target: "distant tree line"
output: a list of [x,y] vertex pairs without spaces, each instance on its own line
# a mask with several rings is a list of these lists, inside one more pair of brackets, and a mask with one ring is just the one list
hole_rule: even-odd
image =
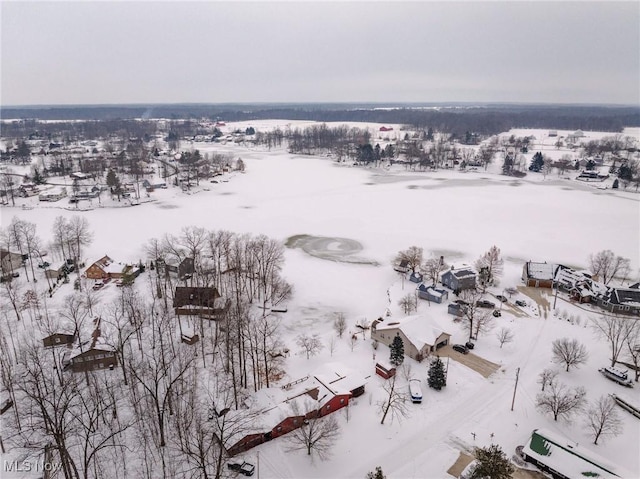
[[241,121],[265,119],[309,120],[323,122],[339,122],[352,121],[405,124],[420,130],[432,126],[438,131],[451,134],[458,138],[466,138],[468,131],[484,135],[493,135],[515,127],[524,128],[574,129],[619,132],[625,127],[640,126],[640,108],[621,106],[533,105],[486,105],[482,106],[461,104],[456,106],[416,104],[412,105],[404,104],[382,109],[380,104],[273,105],[262,105],[212,105],[94,106],[44,107],[11,107],[2,109],[2,118],[38,118],[44,120],[108,120],[118,122],[128,119],[141,118],[195,119],[205,117],[213,119],[222,118],[226,121]]

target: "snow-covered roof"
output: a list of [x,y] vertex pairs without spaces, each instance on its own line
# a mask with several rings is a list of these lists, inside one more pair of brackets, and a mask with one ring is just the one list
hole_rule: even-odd
[[422,315],[414,315],[403,318],[397,319],[391,322],[380,322],[376,327],[377,330],[400,329],[404,334],[414,345],[420,351],[425,345],[434,346],[437,340],[443,333],[449,335],[439,323],[433,319]]
[[528,442],[524,447],[523,452],[534,459],[567,477],[595,477],[603,479],[620,477],[624,478],[632,476],[598,455],[571,441],[558,434],[542,429],[535,429]]
[[546,279],[553,279],[555,271],[558,265],[549,263],[527,262],[527,270],[528,278],[541,280]]
[[348,393],[366,384],[367,381],[364,375],[353,369],[347,367],[340,363],[333,362],[322,364],[324,365],[314,372],[314,377],[323,384],[334,392],[334,394],[343,394]]

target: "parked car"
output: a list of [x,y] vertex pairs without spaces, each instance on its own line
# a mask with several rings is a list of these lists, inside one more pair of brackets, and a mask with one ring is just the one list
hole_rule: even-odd
[[460,305],[468,305],[469,303],[461,299],[458,299],[453,302]]
[[102,281],[96,281],[93,286],[92,289],[94,290],[98,290],[104,287],[104,282]]
[[476,306],[483,308],[494,308],[495,306],[496,305],[492,302],[487,300],[479,300],[477,301],[476,302]]
[[515,303],[518,306],[522,307],[526,307],[527,305],[527,303],[525,301],[521,300],[516,300]]
[[501,317],[501,312],[498,310],[494,310],[493,313],[492,313],[494,317]]
[[246,476],[252,476],[255,470],[255,466],[245,461],[239,461],[235,462],[228,462],[228,468]]
[[475,344],[470,341],[465,343],[465,347],[469,350],[473,350],[475,346]]
[[409,387],[412,403],[422,403],[422,393],[420,385],[420,380],[416,379],[409,379]]
[[43,263],[38,264],[38,267],[41,268],[46,268],[50,266],[50,263],[46,261],[41,262]]
[[500,301],[504,303],[506,303],[508,302],[507,298],[502,295],[496,295],[496,298]]
[[452,347],[454,350],[460,353],[464,354],[468,354],[468,349],[465,345],[459,344],[454,344]]

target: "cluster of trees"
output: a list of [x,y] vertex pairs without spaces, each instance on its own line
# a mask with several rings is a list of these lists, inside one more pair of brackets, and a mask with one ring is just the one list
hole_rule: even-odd
[[[22,317],[22,304],[16,299],[14,320],[2,306],[9,329],[0,342],[0,381],[14,400],[13,415],[2,423],[4,445],[33,448],[40,451],[47,447],[53,462],[61,462],[64,478],[99,477],[114,473],[112,464],[121,464],[116,477],[175,477],[183,473],[204,477],[220,477],[224,470],[224,450],[244,432],[253,431],[255,417],[241,405],[247,391],[266,387],[281,376],[279,322],[268,314],[268,305],[275,305],[291,295],[291,287],[279,276],[284,260],[282,244],[266,237],[184,227],[180,235],[151,240],[147,248],[153,267],[143,286],[119,288],[116,300],[102,305],[92,290],[75,292],[65,299],[59,310],[47,309],[39,316]],[[78,350],[88,350],[88,333],[92,330],[116,353],[117,371],[97,371],[75,374],[64,370],[66,348],[43,349],[39,338],[63,330],[75,331]],[[215,322],[192,316],[189,321],[175,316],[172,300],[176,285],[181,284],[215,288],[231,302],[224,319]],[[82,258],[82,250],[92,238],[87,224],[81,220],[57,218],[51,247],[62,257]],[[186,258],[193,258],[193,275],[181,280],[169,274],[168,264],[179,263]],[[30,229],[17,218],[2,234],[3,240],[12,241],[12,229],[19,232]],[[199,333],[199,342],[192,346],[180,342],[185,328]],[[29,320],[38,334],[27,333],[25,321]],[[36,303],[40,296],[34,288]]]
[[[324,122],[342,122],[355,121],[411,125],[422,130],[435,125],[439,131],[450,133],[461,139],[465,139],[468,131],[472,134],[491,135],[506,131],[516,126],[524,128],[547,128],[573,130],[580,128],[584,130],[620,132],[625,126],[640,126],[636,107],[565,106],[528,105],[516,106],[484,105],[479,109],[470,104],[468,108],[438,104],[418,104],[410,106],[399,104],[391,104],[389,109],[382,109],[379,104],[344,104],[308,105],[302,104],[284,107],[280,105],[185,105],[168,105],[96,106],[35,108],[7,108],[2,110],[4,118],[31,118],[65,120],[89,120],[80,123],[99,123],[109,119],[120,118],[125,120],[110,120],[114,122],[129,122],[133,119],[153,117],[180,119],[174,122],[207,117],[212,119],[223,118],[228,121],[242,121],[260,119],[306,120]],[[19,122],[10,122],[6,125],[20,129]],[[415,106],[438,106],[439,108],[415,108]],[[25,123],[35,124],[35,120],[21,120]]]
[[[557,380],[559,372],[552,369],[545,369],[538,375],[538,382],[541,386],[541,391],[536,398],[536,405],[541,412],[552,414],[555,421],[559,419],[569,419],[576,414],[582,414],[584,425],[596,445],[601,437],[614,436],[622,432],[622,421],[617,412],[614,400],[606,394],[589,404],[586,399],[586,390],[582,387],[570,388]],[[639,381],[640,349],[640,326],[638,322],[628,318],[613,316],[603,316],[591,322],[594,332],[609,343],[611,354],[611,366],[615,366],[622,351],[626,350],[636,372],[635,381]],[[586,347],[575,339],[561,338],[552,342],[552,360],[565,366],[566,373],[573,367],[578,367],[587,361],[588,355]]]

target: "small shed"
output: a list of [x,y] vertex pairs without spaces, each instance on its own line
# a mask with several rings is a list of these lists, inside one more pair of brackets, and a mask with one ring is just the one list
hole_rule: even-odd
[[396,368],[384,362],[377,362],[375,366],[375,373],[385,379],[388,379],[396,375]]
[[439,304],[448,299],[448,291],[444,289],[438,288],[434,286],[426,286],[422,283],[417,289],[419,298],[434,302]]
[[411,274],[409,279],[411,282],[418,283],[422,283],[423,279],[423,277],[422,273],[416,271]]
[[394,270],[397,272],[402,273],[406,273],[410,270],[409,263],[407,260],[401,260],[400,262],[394,265]]

